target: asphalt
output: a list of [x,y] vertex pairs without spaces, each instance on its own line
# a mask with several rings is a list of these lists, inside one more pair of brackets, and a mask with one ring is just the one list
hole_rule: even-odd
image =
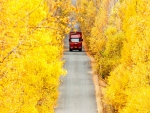
[[64,42],[65,44],[65,48],[64,57],[65,63],[64,67],[68,72],[66,76],[61,78],[61,84],[59,88],[60,95],[58,101],[58,105],[56,109],[55,108],[55,113],[97,113],[97,109],[95,93],[94,84],[92,78],[91,71],[92,73],[90,62],[91,62],[85,51],[84,46],[82,52],[76,51],[71,52],[69,51],[68,34]]
[[[61,83],[59,89],[60,94],[59,97],[58,101],[58,105],[55,110],[55,113],[98,113],[97,108],[96,101],[94,84],[92,78],[92,73],[91,64],[90,66],[91,61],[89,57],[88,57],[84,48],[84,46],[82,52],[76,51],[70,52],[69,49],[69,37],[67,34],[66,37],[64,41],[64,46],[65,50],[64,55],[65,64],[64,67],[67,71],[68,72],[66,76],[61,78]],[[79,24],[76,23],[74,27],[77,31],[81,31],[80,30]],[[76,0],[71,0],[72,3],[75,7],[76,5]],[[70,20],[73,21],[73,18]]]

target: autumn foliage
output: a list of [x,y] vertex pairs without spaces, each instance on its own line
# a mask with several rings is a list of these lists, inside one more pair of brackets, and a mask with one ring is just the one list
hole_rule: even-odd
[[[95,71],[98,75],[106,80],[108,84],[106,91],[105,100],[109,105],[113,107],[114,111],[112,112],[121,113],[150,113],[150,88],[149,84],[150,80],[150,36],[149,38],[150,31],[149,24],[150,18],[150,1],[146,0],[122,0],[117,2],[112,5],[112,0],[103,0],[99,1],[100,3],[96,0],[91,0],[92,5],[86,0],[81,0],[78,7],[86,9],[90,7],[89,11],[84,10],[84,11],[79,13],[83,20],[81,22],[82,30],[84,31],[88,46],[91,53],[94,57],[96,63],[95,67]],[[95,14],[94,18],[92,17],[91,13]],[[89,23],[92,21],[93,23]],[[94,9],[97,8],[97,10]]]
[[[69,3],[64,0],[61,2],[55,2],[55,0],[48,1],[44,0],[0,0],[0,62],[0,112],[3,113],[54,113],[54,108],[57,104],[58,92],[58,87],[60,82],[59,77],[66,74],[66,70],[62,68],[64,61],[62,61],[63,49],[63,44],[64,34],[70,29],[67,27],[68,23],[69,8],[68,10]],[[64,8],[61,6],[66,6]]]

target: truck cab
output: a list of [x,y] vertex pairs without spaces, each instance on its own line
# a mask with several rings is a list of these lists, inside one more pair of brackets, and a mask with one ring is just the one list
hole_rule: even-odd
[[70,51],[77,50],[82,51],[82,40],[83,42],[82,36],[82,32],[70,32],[69,37],[69,49]]

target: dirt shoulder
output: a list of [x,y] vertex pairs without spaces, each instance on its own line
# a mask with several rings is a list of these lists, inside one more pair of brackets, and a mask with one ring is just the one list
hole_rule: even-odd
[[[106,104],[104,100],[105,92],[107,84],[106,81],[101,78],[99,78],[99,76],[94,74],[94,72],[93,73],[93,78],[95,89],[96,99],[97,103],[98,113],[113,113],[110,109],[108,105]],[[94,61],[93,59],[91,66],[92,64],[92,70],[94,71],[93,66],[94,68],[93,64],[94,66]]]
[[[106,104],[104,102],[104,98],[105,92],[104,92],[106,88],[106,84],[107,85],[105,81],[103,79],[99,78],[99,76],[94,74],[93,72],[93,81],[95,86],[95,90],[97,105],[98,113],[109,113],[107,109],[108,109]],[[92,70],[94,70],[93,67],[93,62],[92,65]]]
[[86,51],[86,53],[89,57],[91,60],[92,72],[93,80],[95,88],[95,93],[96,97],[97,107],[98,113],[108,113],[107,110],[107,106],[104,102],[103,99],[104,101],[104,95],[105,95],[104,91],[105,89],[107,84],[106,83],[103,79],[99,78],[98,75],[94,74],[94,62],[95,64],[94,59],[92,56],[93,55],[89,55],[91,54],[89,53],[85,43],[83,43],[84,47]]
[[104,101],[104,97],[107,84],[105,80],[101,78],[97,75],[94,73],[94,66],[95,62],[93,56],[89,53],[85,43],[83,43],[84,47],[86,51],[86,53],[89,57],[91,60],[92,72],[93,80],[95,88],[95,93],[96,97],[97,107],[98,113],[113,113],[113,111],[110,107],[110,106],[107,105]]

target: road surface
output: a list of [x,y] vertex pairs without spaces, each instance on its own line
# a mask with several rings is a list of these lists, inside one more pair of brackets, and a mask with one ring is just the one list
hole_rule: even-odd
[[[97,109],[95,93],[94,84],[92,78],[91,71],[92,73],[90,62],[91,62],[85,51],[84,46],[82,52],[76,51],[70,52],[69,49],[69,39],[68,35],[67,35],[64,41],[65,46],[64,59],[66,61],[64,67],[68,72],[68,73],[65,77],[61,78],[61,82],[62,80],[59,90],[60,94],[58,102],[58,106],[55,110],[55,113],[97,113]],[[77,24],[73,27],[77,29],[77,31],[81,31],[80,30],[79,24]],[[72,3],[75,7],[76,3],[76,0],[72,0]]]
[[[63,80],[61,80],[62,82],[59,89],[60,93],[59,99],[58,102],[58,106],[55,110],[55,113],[97,113],[97,109],[95,93],[94,84],[92,78],[91,71],[90,58],[87,56],[85,50],[84,51],[84,47],[82,52],[75,51],[71,52],[69,52],[69,49],[68,36],[66,36],[65,43],[65,47],[64,58],[66,62],[65,63],[64,67],[68,72],[68,73],[65,77],[61,78]],[[76,27],[78,26],[77,24]]]

